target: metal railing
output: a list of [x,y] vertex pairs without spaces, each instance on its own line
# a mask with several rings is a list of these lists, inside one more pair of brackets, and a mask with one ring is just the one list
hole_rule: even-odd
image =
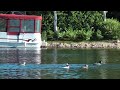
[[0,14],[17,14],[22,15],[26,15],[26,11],[0,11]]

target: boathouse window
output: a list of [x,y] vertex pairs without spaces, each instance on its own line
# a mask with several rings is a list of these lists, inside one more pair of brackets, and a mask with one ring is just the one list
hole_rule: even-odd
[[4,19],[0,18],[0,32],[6,32],[6,19]]
[[41,25],[41,21],[40,20],[36,20],[36,32],[40,32]]
[[20,20],[9,20],[9,31],[12,32],[19,32],[20,30]]
[[21,23],[22,27],[22,31],[25,32],[34,32],[34,20],[22,20]]
[[10,20],[9,26],[20,26],[20,20]]
[[9,27],[9,31],[12,32],[19,32],[20,30],[20,28],[11,27],[10,29]]

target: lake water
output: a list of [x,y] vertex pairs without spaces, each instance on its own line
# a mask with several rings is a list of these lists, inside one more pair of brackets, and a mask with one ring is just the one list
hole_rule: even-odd
[[[5,48],[0,48],[0,79],[120,79],[120,49],[44,49],[38,50],[29,49]],[[104,62],[104,64],[99,66],[93,65],[93,63],[100,61],[100,60]],[[67,64],[65,63],[69,63],[70,65],[70,69],[68,69],[62,68]],[[88,64],[89,66],[89,68],[88,69],[84,69],[82,68],[84,64]],[[21,65],[25,62],[27,64],[23,65]]]

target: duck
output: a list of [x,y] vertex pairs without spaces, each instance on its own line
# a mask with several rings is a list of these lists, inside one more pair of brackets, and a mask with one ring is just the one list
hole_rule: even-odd
[[94,65],[100,65],[104,62],[100,61],[98,63],[94,63]]
[[65,67],[62,67],[68,69],[71,68],[69,67],[71,66],[67,63]]
[[82,67],[84,69],[88,69],[88,65],[86,64]]
[[26,62],[24,62],[21,64],[19,65],[25,66],[26,64]]

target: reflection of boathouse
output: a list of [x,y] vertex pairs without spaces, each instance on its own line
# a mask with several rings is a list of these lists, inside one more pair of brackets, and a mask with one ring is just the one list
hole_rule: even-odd
[[41,45],[41,30],[42,18],[41,16],[29,15],[24,15],[8,14],[0,14],[0,47],[40,47]]
[[41,64],[41,50],[37,50],[33,49],[31,50],[24,48],[20,49],[16,48],[2,48],[4,49],[0,48],[1,53],[0,51],[0,58],[1,56],[0,61],[2,63],[17,63],[21,64],[25,62],[27,63],[25,64]]

